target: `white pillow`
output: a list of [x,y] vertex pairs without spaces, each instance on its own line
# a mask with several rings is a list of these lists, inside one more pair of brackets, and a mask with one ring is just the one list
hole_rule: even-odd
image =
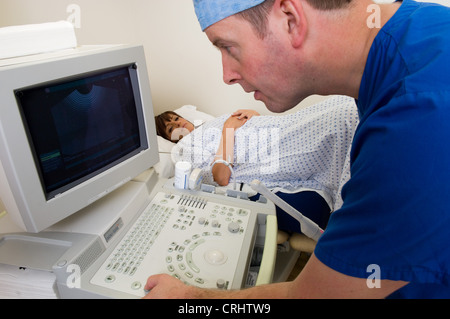
[[171,155],[170,153],[172,149],[176,144],[169,141],[158,135],[157,137],[159,156],[160,159],[158,163],[154,165],[154,168],[160,177],[165,178],[170,178],[174,176],[174,164],[172,161]]
[[190,122],[194,124],[194,122],[199,121],[201,121],[201,124],[209,120],[211,120],[215,118],[213,116],[197,110],[197,107],[190,105],[185,105],[173,111]]
[[[154,167],[155,171],[163,178],[170,178],[174,176],[175,168],[175,164],[172,160],[171,153],[172,149],[176,144],[159,136],[157,136],[159,156],[160,156],[160,161]],[[196,107],[191,105],[185,105],[173,111],[192,123],[196,122],[195,124],[201,123],[201,124],[209,120],[214,119],[214,117],[210,115],[200,111],[198,111]]]

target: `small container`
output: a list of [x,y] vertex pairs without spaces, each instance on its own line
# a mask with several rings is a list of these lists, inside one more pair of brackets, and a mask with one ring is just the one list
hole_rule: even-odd
[[193,169],[189,179],[189,188],[192,190],[199,190],[203,179],[202,170],[198,168],[194,168],[196,169]]
[[192,165],[188,162],[181,161],[176,163],[175,168],[175,170],[174,187],[178,189],[189,189],[189,179],[191,171]]

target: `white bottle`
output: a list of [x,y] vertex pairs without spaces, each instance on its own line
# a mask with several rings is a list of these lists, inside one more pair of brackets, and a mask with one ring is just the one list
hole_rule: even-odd
[[180,189],[189,189],[189,179],[191,171],[191,163],[182,161],[176,163],[175,168],[175,170],[174,187]]

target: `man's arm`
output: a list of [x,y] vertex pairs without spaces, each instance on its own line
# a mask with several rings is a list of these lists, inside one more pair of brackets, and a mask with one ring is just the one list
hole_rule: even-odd
[[292,294],[296,298],[323,298],[327,299],[334,298],[356,298],[360,299],[375,298],[384,298],[407,284],[408,282],[387,280],[380,280],[380,288],[369,288],[367,284],[367,278],[357,278],[342,274],[330,268],[324,264],[313,254],[305,267],[299,275],[293,282],[292,290]]
[[145,298],[148,299],[168,298],[191,299],[231,299],[235,298],[244,299],[283,299],[306,298],[359,298],[384,298],[407,284],[407,282],[400,281],[380,280],[380,288],[369,288],[367,284],[367,279],[351,277],[335,271],[320,262],[313,254],[304,269],[294,281],[264,285],[247,289],[232,291],[225,291],[199,288],[185,285],[180,281],[168,275],[159,275],[151,276],[148,280],[145,288],[150,291]]

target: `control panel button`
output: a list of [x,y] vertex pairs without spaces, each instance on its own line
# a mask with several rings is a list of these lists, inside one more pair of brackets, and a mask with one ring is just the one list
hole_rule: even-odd
[[232,222],[228,225],[228,229],[231,233],[235,233],[239,232],[240,228],[240,225],[236,222]]
[[223,279],[219,279],[216,281],[216,285],[218,289],[222,289],[225,288],[225,284],[226,284],[224,280]]
[[210,264],[215,265],[220,265],[225,263],[227,259],[227,257],[222,251],[215,249],[214,250],[210,250],[205,252],[204,257],[206,261]]

